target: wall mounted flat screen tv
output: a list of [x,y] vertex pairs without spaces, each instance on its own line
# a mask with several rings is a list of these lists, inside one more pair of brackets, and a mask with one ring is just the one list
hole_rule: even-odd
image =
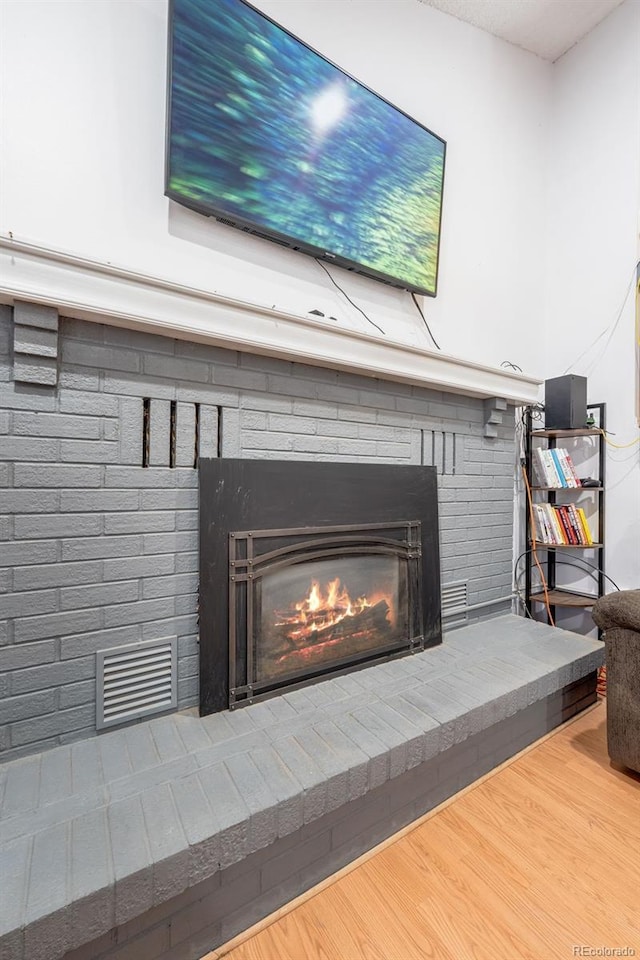
[[177,202],[232,225],[413,292],[436,296],[446,142],[347,74],[243,0],[172,0],[170,5],[169,90],[166,177],[166,194]]

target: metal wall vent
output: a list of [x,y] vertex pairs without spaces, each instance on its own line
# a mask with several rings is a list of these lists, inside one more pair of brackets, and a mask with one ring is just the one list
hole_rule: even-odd
[[130,645],[97,652],[97,692],[96,723],[97,729],[103,729],[148,715],[177,707],[177,637]]
[[468,604],[468,581],[462,581],[449,584],[443,586],[441,592],[441,608],[442,618],[449,623],[456,623],[466,621],[468,618],[467,608]]

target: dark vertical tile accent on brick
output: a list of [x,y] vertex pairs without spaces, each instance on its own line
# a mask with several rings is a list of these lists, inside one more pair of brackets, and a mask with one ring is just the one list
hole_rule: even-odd
[[150,421],[151,399],[146,396],[143,400],[142,435],[142,468],[149,468],[150,450]]
[[177,401],[173,399],[170,403],[170,438],[169,461],[169,467],[173,469],[176,465],[176,429],[177,407]]
[[200,403],[194,403],[195,411],[195,419],[194,442],[194,460],[193,465],[194,469],[197,469],[199,461],[199,451],[200,429]]
[[218,418],[217,441],[217,450],[216,454],[217,458],[222,458],[223,442],[223,407],[218,405],[217,410]]

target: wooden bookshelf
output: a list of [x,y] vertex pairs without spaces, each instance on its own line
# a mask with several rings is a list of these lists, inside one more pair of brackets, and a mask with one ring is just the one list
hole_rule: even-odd
[[[606,468],[605,451],[605,404],[587,404],[587,411],[595,417],[596,426],[573,429],[534,429],[530,413],[526,425],[525,468],[532,495],[536,493],[535,503],[547,504],[554,508],[563,508],[576,503],[576,495],[586,491],[595,495],[590,502],[590,526],[595,542],[591,544],[577,543],[551,544],[535,539],[535,551],[544,565],[547,584],[547,595],[551,618],[556,619],[556,607],[588,610],[605,591],[605,549],[604,545]],[[533,467],[534,453],[539,444],[542,449],[553,450],[564,445],[559,440],[596,437],[595,449],[589,451],[598,461],[593,475],[598,482],[596,486],[562,487],[540,484],[539,480],[550,480],[549,476],[534,476]],[[563,562],[562,555],[564,551],[593,551],[585,565],[591,566],[596,581],[593,595],[557,586],[557,572]],[[528,545],[525,563],[525,601],[529,616],[534,605],[544,605],[547,601],[539,583],[534,583],[534,532],[528,507],[525,513],[525,541]],[[591,517],[594,513],[597,517],[596,526],[591,525]],[[579,442],[571,447],[571,451],[582,446]],[[584,569],[585,577],[590,570]],[[568,555],[564,560],[569,563]]]
[[[587,608],[592,606],[598,598],[597,596],[589,596],[574,592],[555,588],[547,591],[549,603],[552,607],[556,605],[566,607]],[[546,604],[544,592],[537,592],[531,594],[529,598],[531,602]]]
[[579,550],[598,549],[602,548],[603,544],[599,542],[587,545],[588,544],[549,544],[536,540],[535,543],[536,549],[538,548],[546,550],[567,549]]
[[602,432],[600,428],[586,428],[568,429],[546,429],[531,431],[531,437],[552,438],[568,438],[590,436],[601,436]]
[[569,492],[574,493],[587,491],[601,491],[604,489],[601,485],[595,486],[565,487],[537,486],[531,486],[531,491],[552,492]]

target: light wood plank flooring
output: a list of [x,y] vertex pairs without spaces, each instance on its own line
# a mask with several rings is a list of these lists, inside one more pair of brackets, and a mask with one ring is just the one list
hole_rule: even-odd
[[607,758],[604,705],[600,704],[426,817],[420,822],[296,901],[253,930],[207,956],[204,960],[332,960],[552,960],[583,956],[616,956],[612,953],[577,953],[574,948],[630,948],[640,958],[640,776],[614,769]]

